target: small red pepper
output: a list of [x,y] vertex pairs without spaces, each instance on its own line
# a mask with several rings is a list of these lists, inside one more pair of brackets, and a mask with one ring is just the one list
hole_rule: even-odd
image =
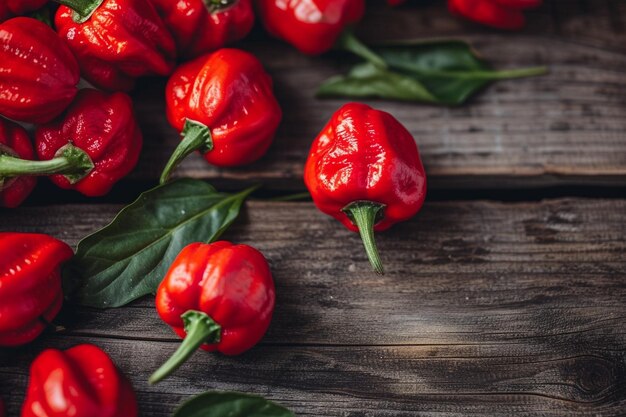
[[234,245],[229,242],[221,241],[210,244],[193,243],[183,249],[173,263],[157,291],[156,306],[160,316],[184,341],[172,357],[151,376],[150,383],[160,382],[174,371],[200,347],[207,351],[218,351],[227,355],[238,355],[248,350],[259,342],[269,327],[275,305],[275,291],[273,279],[266,259],[258,250],[246,245]]
[[50,27],[32,18],[16,17],[0,24],[0,115],[19,121],[31,123],[45,123],[62,113],[75,97],[80,76],[77,62],[69,48]]
[[44,350],[33,362],[30,371],[30,379],[26,397],[22,410],[21,417],[137,417],[138,411],[135,394],[130,383],[119,370],[107,354],[95,345],[83,344],[64,351],[53,349]]
[[346,26],[358,22],[365,13],[365,0],[257,0],[259,14],[268,32],[274,36],[286,41],[305,54],[316,55],[323,53],[331,49],[345,30]]
[[539,7],[543,0],[449,0],[448,5],[450,12],[468,19],[482,24],[500,29],[511,30],[519,30],[525,26],[526,20],[523,11],[529,8]]
[[371,264],[378,273],[383,273],[383,268],[374,240],[374,231],[386,230],[395,223],[409,219],[420,210],[426,195],[426,177],[415,140],[405,127],[389,114],[358,103],[348,103],[336,112],[313,143],[305,167],[304,179],[315,204],[323,212],[339,220],[350,230],[359,231]]
[[68,245],[48,235],[4,232],[0,234],[0,346],[18,346],[34,340],[57,314],[61,307],[63,299],[61,284],[60,268],[62,264],[73,256],[73,251]]
[[83,77],[97,87],[112,91],[127,91],[132,89],[136,78],[148,75],[169,75],[175,64],[175,42],[152,4],[147,0],[54,0],[64,5],[59,8],[55,17],[55,23],[59,34],[68,44],[78,59]]
[[161,183],[165,182],[175,167],[188,155],[197,150],[201,151],[207,162],[217,166],[226,167],[242,165],[255,161],[265,154],[269,147],[282,117],[281,109],[272,91],[273,83],[258,59],[246,52],[235,49],[224,48],[180,66],[171,77],[166,88],[166,112],[169,123],[181,132],[183,139],[171,157],[161,177]]
[[[28,135],[22,127],[12,122],[0,118],[0,170],[2,166],[3,155],[31,160],[34,159],[34,152]],[[13,178],[9,177],[5,178],[0,175],[0,207],[6,207],[13,208],[19,206],[33,190],[36,184],[36,177],[21,177]]]
[[63,117],[51,123],[39,126],[35,132],[37,153],[41,161],[30,161],[6,155],[0,155],[0,178],[6,178],[39,175],[51,175],[51,180],[60,187],[66,189],[74,189],[87,196],[102,196],[109,192],[113,185],[131,171],[137,163],[142,144],[142,136],[138,126],[134,119],[131,99],[124,93],[107,94],[94,89],[82,89]]
[[245,37],[253,27],[254,21],[254,15],[252,0],[151,0],[168,28],[172,33],[176,42],[179,55],[186,58],[194,58],[222,47]]

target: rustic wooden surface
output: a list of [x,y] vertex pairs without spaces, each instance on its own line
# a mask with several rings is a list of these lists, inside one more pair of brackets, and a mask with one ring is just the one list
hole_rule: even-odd
[[[85,341],[104,347],[133,380],[145,416],[166,416],[181,399],[207,389],[233,389],[265,395],[290,407],[300,415],[349,416],[436,415],[465,416],[472,413],[495,415],[623,415],[626,405],[626,335],[623,324],[626,313],[626,218],[626,201],[568,199],[537,203],[449,202],[428,204],[417,218],[378,237],[388,273],[381,277],[371,272],[357,236],[338,227],[334,221],[318,213],[311,203],[249,203],[242,219],[224,238],[255,245],[269,258],[277,285],[277,309],[269,333],[260,346],[239,357],[231,358],[199,352],[182,369],[160,385],[148,387],[147,376],[173,351],[179,341],[157,317],[151,298],[142,300],[129,307],[104,311],[67,307],[58,322],[62,329],[8,355],[0,371],[0,388],[14,410],[20,404],[30,361],[44,347],[66,348]],[[47,232],[74,243],[86,233],[106,223],[120,207],[80,205],[25,209],[1,217],[0,228]]]
[[[626,205],[626,121],[626,3],[622,0],[553,0],[529,14],[529,26],[521,33],[501,33],[451,18],[439,2],[415,1],[413,6],[391,10],[375,1],[358,34],[365,39],[410,37],[467,39],[499,68],[548,64],[552,73],[538,78],[498,82],[476,96],[467,107],[453,108],[376,101],[373,105],[391,112],[415,134],[428,172],[431,195],[453,201],[428,201],[420,215],[378,237],[387,275],[380,277],[371,272],[358,238],[316,210],[310,202],[281,203],[257,200],[248,203],[240,219],[223,238],[257,246],[269,258],[277,285],[277,309],[269,332],[258,347],[235,359],[199,352],[171,378],[152,388],[147,383],[148,376],[180,343],[158,318],[149,297],[124,308],[103,311],[66,305],[52,330],[30,345],[0,353],[0,395],[8,404],[9,417],[17,416],[27,383],[29,362],[46,347],[67,348],[86,341],[104,348],[134,383],[143,416],[165,417],[188,396],[212,389],[258,393],[286,405],[299,415],[345,417],[386,416],[626,416]],[[176,175],[206,179],[223,189],[240,189],[250,183],[265,183],[265,195],[302,191],[301,170],[310,143],[331,114],[344,100],[314,100],[313,91],[323,79],[345,70],[351,62],[336,53],[313,59],[300,55],[256,30],[251,39],[238,46],[257,53],[275,79],[277,94],[286,111],[276,142],[266,157],[249,167],[233,170],[214,170],[196,155],[186,161]],[[109,222],[121,206],[154,181],[178,139],[163,117],[163,80],[143,80],[134,96],[145,139],[145,150],[137,170],[105,199],[87,200],[43,184],[22,209],[0,211],[0,230],[46,232],[75,245],[80,238]],[[570,198],[557,198],[553,185],[569,185]],[[583,189],[618,198],[581,199]],[[516,202],[472,200],[473,193],[500,200],[513,196]]]

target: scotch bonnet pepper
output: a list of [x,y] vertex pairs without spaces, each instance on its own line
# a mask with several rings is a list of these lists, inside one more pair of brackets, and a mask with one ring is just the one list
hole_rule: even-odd
[[348,103],[336,112],[313,143],[305,167],[304,180],[317,207],[323,212],[339,220],[350,230],[359,231],[371,264],[378,273],[383,273],[383,267],[374,241],[374,231],[386,230],[395,223],[409,219],[420,210],[426,195],[426,178],[416,143],[411,134],[392,115],[358,103]]
[[175,370],[200,347],[208,351],[218,351],[227,355],[238,355],[251,348],[260,341],[270,324],[275,304],[275,287],[268,263],[260,252],[248,245],[234,245],[229,242],[222,241],[209,244],[193,243],[183,249],[173,263],[157,291],[156,306],[160,316],[184,341],[171,358],[151,376],[150,383],[157,383]]
[[194,58],[222,47],[228,44],[243,38],[250,32],[254,23],[254,15],[252,0],[151,0],[168,28],[173,35],[179,55],[186,58]]
[[166,88],[166,113],[170,124],[180,131],[183,138],[167,164],[161,177],[161,183],[166,182],[172,171],[187,155],[199,150],[210,164],[222,167],[238,166],[255,161],[265,154],[272,142],[275,133],[282,117],[281,109],[272,91],[272,81],[257,58],[246,52],[235,49],[224,48],[180,66],[171,77]]
[[79,94],[64,116],[58,120],[38,127],[35,133],[35,145],[40,161],[32,161],[7,155],[0,155],[0,178],[17,178],[36,175],[50,175],[53,182],[60,187],[66,189],[74,189],[87,196],[102,196],[109,192],[113,185],[131,171],[137,162],[142,145],[142,136],[138,126],[134,119],[131,99],[124,93],[107,94],[94,89],[83,89]]
[[0,346],[18,346],[32,341],[41,333],[60,310],[63,300],[60,271],[61,265],[73,256],[73,251],[68,245],[48,235],[4,232],[0,234]]
[[358,22],[364,14],[365,8],[365,0],[257,0],[259,14],[268,32],[273,35],[288,42],[305,54],[317,55],[327,51],[333,47],[348,25]]
[[127,91],[132,89],[136,78],[148,75],[169,75],[175,64],[175,45],[174,40],[153,6],[148,0],[54,0],[64,5],[59,8],[54,19],[59,34],[67,43],[77,57],[83,77],[97,87],[112,91]]
[[68,47],[49,26],[32,18],[18,17],[6,21],[0,24],[0,115],[22,122],[35,123],[46,123],[62,113],[73,100],[78,90],[76,86],[80,79],[79,68],[74,56]]
[[523,12],[527,9],[541,6],[542,0],[449,0],[448,5],[450,12],[476,22],[500,29],[511,30],[519,30],[525,26],[526,20]]
[[[0,118],[0,172],[2,169],[3,163],[3,159],[7,157],[11,158],[15,157],[30,160],[34,159],[34,152],[29,138],[25,130],[20,126],[7,120]],[[18,206],[25,200],[35,187],[37,178],[24,176],[15,178],[11,177],[4,177],[0,173],[0,207],[6,207],[13,208]]]
[[94,345],[83,344],[64,351],[52,349],[45,350],[32,363],[30,371],[30,379],[26,397],[22,410],[21,417],[136,417],[138,412],[135,394],[130,383],[121,373],[107,354]]

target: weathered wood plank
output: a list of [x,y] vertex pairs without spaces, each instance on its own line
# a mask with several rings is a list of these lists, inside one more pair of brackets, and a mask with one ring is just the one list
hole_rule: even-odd
[[[378,101],[369,103],[393,114],[404,123],[417,139],[433,187],[544,186],[558,184],[626,184],[626,101],[624,94],[626,90],[626,31],[621,22],[626,21],[626,6],[621,1],[553,1],[531,14],[530,26],[522,33],[503,33],[451,18],[441,4],[390,9],[376,3],[360,28],[363,38],[425,38],[458,37],[468,40],[499,68],[547,64],[551,71],[549,75],[530,79],[499,82],[478,95],[467,107],[451,108]],[[262,160],[248,167],[239,169],[214,169],[196,154],[183,164],[177,175],[210,179],[220,185],[243,180],[249,182],[261,181],[276,189],[303,189],[301,174],[310,143],[331,115],[345,100],[318,100],[314,98],[315,89],[323,80],[345,70],[347,64],[344,55],[334,54],[313,58],[300,55],[288,46],[257,33],[254,37],[240,45],[259,56],[275,79],[277,95],[285,110],[284,120],[272,148]],[[146,136],[146,148],[139,167],[131,178],[137,180],[155,180],[178,140],[177,134],[164,119],[163,84],[150,79],[135,93],[137,110]]]
[[[67,347],[87,340],[105,348],[132,379],[138,391],[144,415],[165,416],[184,397],[208,389],[236,389],[266,395],[293,408],[300,415],[347,416],[480,415],[621,416],[626,405],[626,335],[623,324],[626,313],[626,200],[565,199],[533,203],[451,202],[429,203],[415,219],[378,236],[388,273],[383,278],[371,272],[357,237],[316,211],[311,203],[249,202],[242,218],[224,238],[255,245],[270,259],[277,286],[277,309],[270,331],[259,347],[240,357],[230,358],[199,353],[174,377],[153,388],[146,386],[147,375],[174,349],[178,341],[159,320],[148,297],[126,308],[102,311],[67,307],[58,321],[64,328],[6,356],[0,367],[0,395],[8,397],[10,409],[17,410],[26,382],[28,363],[44,346]],[[0,211],[0,230],[44,231],[75,244],[80,237],[107,222],[120,207],[78,205]]]

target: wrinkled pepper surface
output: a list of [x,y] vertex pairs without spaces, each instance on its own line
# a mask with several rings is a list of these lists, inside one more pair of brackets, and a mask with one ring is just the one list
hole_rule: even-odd
[[62,264],[73,256],[73,251],[68,245],[50,236],[42,234],[16,233],[5,232],[0,234],[0,346],[18,346],[34,340],[57,314],[62,306],[63,298],[60,270]]
[[[34,151],[29,137],[26,131],[20,126],[5,119],[0,118],[0,170],[1,170],[3,158],[6,156],[30,160],[34,159]],[[35,187],[37,178],[24,176],[15,178],[11,177],[2,177],[0,174],[0,207],[6,207],[13,208],[18,206],[25,200]]]
[[16,17],[0,24],[0,93],[0,115],[18,121],[32,123],[46,123],[62,113],[73,100],[77,92],[77,84],[80,78],[79,68],[73,54],[63,40],[48,26],[35,19],[23,17]]
[[30,371],[30,379],[26,397],[22,410],[21,417],[136,417],[138,412],[135,394],[130,383],[118,369],[107,354],[94,345],[85,344],[76,346],[64,351],[53,349],[44,350],[33,362]]
[[313,143],[305,167],[304,179],[315,204],[323,212],[339,220],[350,230],[360,232],[369,260],[377,273],[383,273],[383,267],[374,241],[374,231],[386,230],[394,224],[409,219],[420,210],[426,196],[426,177],[415,140],[403,125],[388,113],[357,103],[348,103],[336,112]]
[[251,348],[259,342],[269,327],[275,305],[275,287],[269,266],[265,258],[258,250],[246,245],[236,245],[224,240],[210,244],[193,243],[183,249],[173,263],[157,291],[156,306],[160,316],[184,341],[174,355],[149,379],[152,384],[165,378],[175,370],[200,347],[208,351],[218,351],[227,355],[238,355]]
[[55,184],[64,189],[74,189],[87,196],[101,196],[107,194],[115,183],[128,174],[137,163],[142,145],[142,135],[134,118],[131,99],[124,93],[108,94],[94,89],[83,89],[67,111],[61,118],[50,123],[38,126],[35,135],[35,146],[39,161],[32,161],[0,154],[0,178],[18,178],[23,176],[48,175]]
[[179,56],[186,58],[194,58],[222,47],[245,37],[253,27],[254,21],[254,14],[252,0],[151,0],[165,23],[173,35],[176,42]]
[[524,12],[527,9],[541,6],[542,0],[449,0],[448,5],[449,9],[452,13],[473,21],[486,25],[500,29],[511,30],[518,30],[524,27],[526,23]]
[[166,87],[166,113],[170,124],[180,131],[183,139],[173,154],[162,174],[161,182],[165,182],[173,170],[186,156],[195,151],[200,151],[208,163],[222,167],[239,166],[255,161],[265,154],[270,146],[282,117],[281,109],[273,93],[273,82],[258,59],[249,53],[235,49],[225,48],[182,65],[173,74]]
[[54,0],[64,5],[59,8],[54,19],[58,33],[67,43],[78,59],[82,76],[96,87],[111,91],[127,91],[133,88],[136,77],[152,75],[168,75],[174,67],[176,54],[174,40],[152,4],[147,0]]
[[365,13],[365,0],[295,0],[291,1],[279,0],[257,0],[257,9],[265,27],[270,34],[289,43],[305,54],[316,55],[323,53],[331,49],[343,33],[348,25],[358,22]]

